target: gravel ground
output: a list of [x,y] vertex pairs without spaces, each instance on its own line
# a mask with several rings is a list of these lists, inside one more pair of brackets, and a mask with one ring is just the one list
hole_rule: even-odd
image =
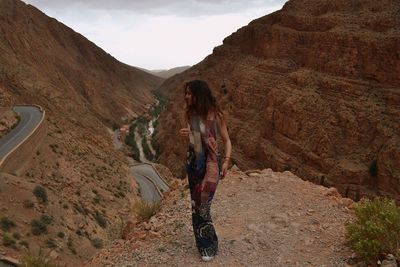
[[342,198],[335,189],[330,189],[304,181],[289,172],[279,173],[268,169],[260,171],[250,171],[246,173],[238,171],[231,171],[225,180],[220,182],[212,207],[213,220],[219,237],[219,252],[213,261],[203,264],[195,246],[191,225],[189,197],[185,182],[181,182],[171,194],[166,196],[162,210],[147,223],[132,225],[128,240],[119,240],[95,256],[86,266],[197,266],[201,264],[207,266],[346,266],[346,262],[352,255],[352,251],[346,246],[345,231],[345,223],[353,217],[350,207],[353,203],[350,199]]

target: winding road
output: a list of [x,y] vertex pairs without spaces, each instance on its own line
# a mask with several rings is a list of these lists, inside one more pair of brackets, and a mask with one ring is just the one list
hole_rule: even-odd
[[141,192],[142,197],[145,201],[152,202],[160,201],[162,196],[162,192],[168,191],[169,189],[168,185],[159,175],[151,164],[143,163],[139,163],[131,165],[131,170],[133,175],[140,186]]
[[43,115],[42,111],[38,107],[30,106],[17,106],[12,109],[19,114],[21,118],[21,120],[17,126],[13,129],[5,136],[0,139],[0,161],[11,151],[17,146],[28,136],[29,136],[41,120]]

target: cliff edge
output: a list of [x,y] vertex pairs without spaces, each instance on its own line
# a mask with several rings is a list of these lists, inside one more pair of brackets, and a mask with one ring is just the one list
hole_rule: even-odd
[[[270,169],[259,171],[231,171],[227,177],[220,182],[212,207],[212,215],[219,239],[219,253],[213,261],[205,265],[210,266],[344,266],[352,256],[352,251],[346,246],[345,231],[345,223],[353,218],[350,208],[353,202],[349,199],[341,197],[335,189],[322,187],[303,180],[287,171],[282,173],[274,172]],[[130,233],[125,232],[126,241],[122,240],[115,241],[111,246],[97,254],[86,266],[198,266],[201,262],[196,249],[191,223],[190,198],[185,180],[175,182],[175,188],[166,199],[160,212],[143,225],[131,225]]]

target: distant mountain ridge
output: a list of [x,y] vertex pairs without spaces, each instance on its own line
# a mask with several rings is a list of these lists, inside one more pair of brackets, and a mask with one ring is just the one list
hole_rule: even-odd
[[142,68],[138,68],[140,69],[147,72],[162,78],[167,79],[175,75],[183,72],[192,67],[190,66],[179,66],[181,67],[177,67],[170,69],[166,70],[162,69],[158,70],[149,70]]

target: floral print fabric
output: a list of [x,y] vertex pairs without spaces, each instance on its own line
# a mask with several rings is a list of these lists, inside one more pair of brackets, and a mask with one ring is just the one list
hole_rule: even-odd
[[218,239],[212,221],[210,213],[210,209],[213,197],[220,177],[219,175],[217,139],[217,133],[215,113],[210,111],[204,123],[199,116],[191,116],[189,123],[191,132],[189,137],[190,142],[187,154],[187,164],[186,168],[188,176],[192,207],[192,221],[197,247],[202,256],[213,256],[217,253],[218,247]]

